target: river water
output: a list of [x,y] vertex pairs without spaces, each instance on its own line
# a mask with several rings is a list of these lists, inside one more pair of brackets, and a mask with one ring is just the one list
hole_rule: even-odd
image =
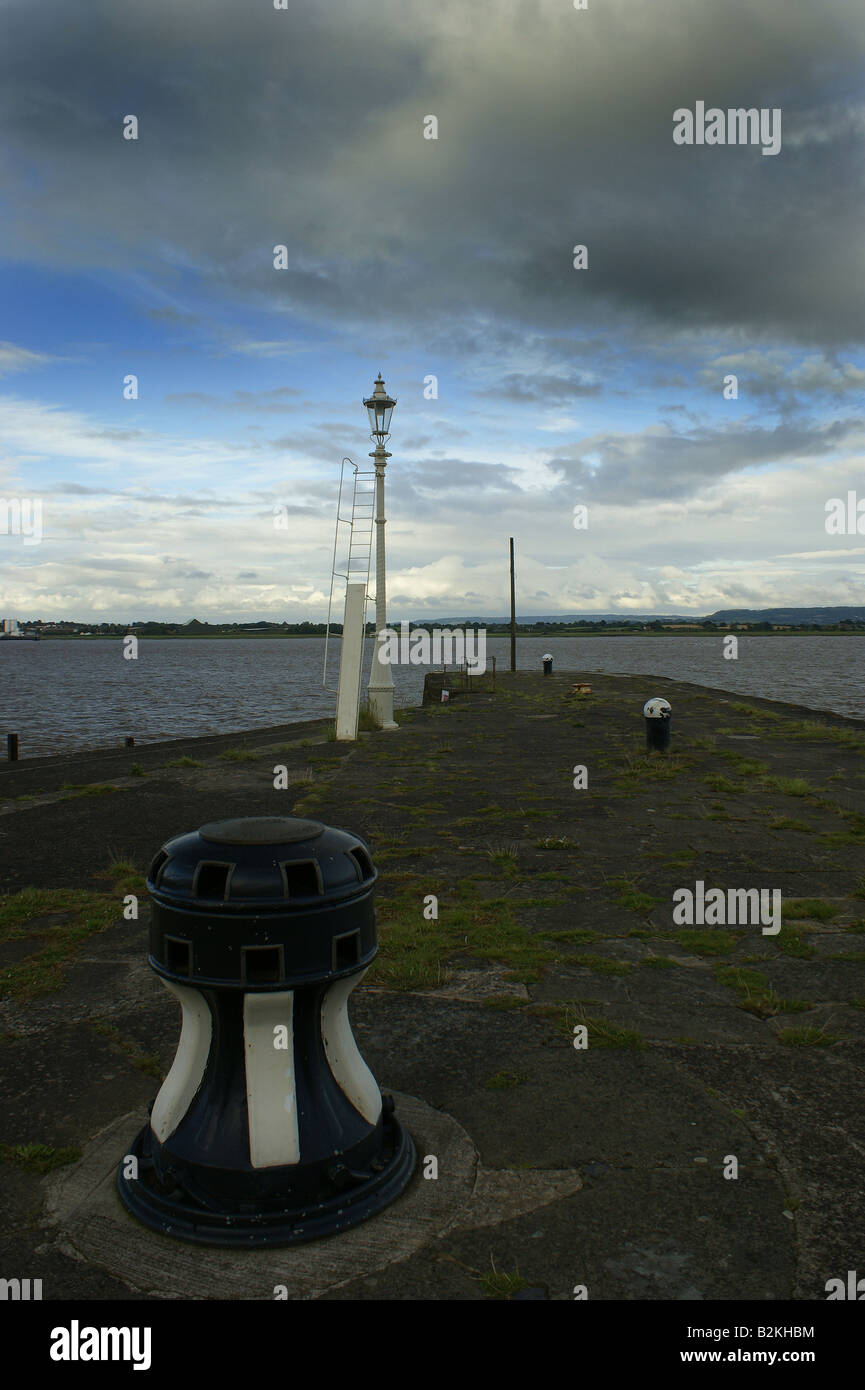
[[[334,715],[335,694],[322,689],[322,638],[290,639],[161,639],[139,641],[137,660],[124,660],[122,640],[79,639],[0,643],[0,733],[18,732],[22,758],[81,749],[122,745],[126,733],[141,743],[256,728]],[[865,718],[865,636],[740,635],[737,660],[724,660],[722,633],[712,635],[517,638],[518,669],[540,669],[542,654],[552,652],[556,670],[648,675],[646,697],[663,693],[664,677]],[[393,666],[397,706],[420,703],[425,667]],[[509,666],[509,638],[488,638],[487,659],[495,655],[500,670]],[[336,686],[339,641],[330,641],[330,685]],[[367,666],[373,647],[367,642]]]

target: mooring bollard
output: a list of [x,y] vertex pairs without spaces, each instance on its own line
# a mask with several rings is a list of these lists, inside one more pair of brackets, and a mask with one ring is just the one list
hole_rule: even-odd
[[125,738],[125,745],[128,749],[128,747],[133,747],[135,742],[134,736],[127,735]]
[[17,733],[7,733],[6,739],[7,741],[7,758],[10,762],[19,760],[19,737]]
[[643,710],[646,727],[647,751],[653,751],[664,752],[669,748],[671,727],[671,706],[664,698],[654,697],[645,703]]
[[143,1128],[117,1171],[118,1189],[125,1206],[152,1230],[201,1244],[249,1247],[292,1244],[336,1233],[377,1213],[404,1191],[416,1164],[415,1148],[358,1050],[347,1014],[347,1000],[378,952],[372,889],[377,876],[367,846],[352,833],[291,817],[251,817],[215,822],[166,842],[151,866],[146,885],[152,901],[149,964],[183,1008],[178,1052]]
[[547,676],[552,673],[553,665],[553,655],[548,653],[542,657],[544,675]]

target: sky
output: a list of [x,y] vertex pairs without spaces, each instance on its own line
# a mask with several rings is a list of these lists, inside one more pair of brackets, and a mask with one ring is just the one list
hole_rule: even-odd
[[[341,459],[368,467],[371,445],[363,402],[380,370],[395,399],[387,474],[388,619],[504,614],[508,603],[508,537],[515,537],[517,613],[708,613],[723,607],[865,604],[865,533],[827,534],[826,503],[865,486],[865,169],[865,8],[854,0],[588,0],[584,10],[562,0],[322,0],[97,0],[0,0],[0,614],[22,619],[320,621],[328,610]],[[761,143],[676,144],[674,111],[708,108],[780,111],[781,149],[765,154]],[[16,522],[13,501],[42,511],[39,534]]]

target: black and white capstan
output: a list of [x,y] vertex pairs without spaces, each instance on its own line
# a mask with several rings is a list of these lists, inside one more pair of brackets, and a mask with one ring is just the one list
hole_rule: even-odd
[[123,1203],[144,1223],[164,1233],[200,1243],[249,1246],[292,1243],[334,1233],[377,1212],[403,1191],[415,1168],[415,1151],[356,1046],[346,1002],[377,953],[373,892],[376,874],[369,848],[358,836],[316,822],[289,817],[251,817],[215,822],[167,841],[153,862],[146,882],[152,903],[149,963],[183,1008],[182,1032],[174,1062],[152,1107],[150,1121],[132,1146],[138,1176],[127,1176],[128,1160],[117,1172]]

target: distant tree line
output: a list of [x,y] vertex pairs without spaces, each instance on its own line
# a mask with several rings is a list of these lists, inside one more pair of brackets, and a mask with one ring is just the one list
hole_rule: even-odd
[[[728,623],[680,618],[658,619],[647,622],[641,619],[573,619],[565,621],[542,620],[516,623],[516,632],[521,635],[567,635],[585,632],[621,633],[685,631],[730,632],[852,632],[865,633],[865,618],[856,617],[821,623],[810,622],[788,623],[732,620]],[[130,623],[89,623],[73,620],[47,621],[21,620],[21,630],[63,634],[84,633],[103,636],[121,636],[130,632],[143,636],[181,636],[263,634],[295,636],[325,636],[327,623],[306,621],[299,623],[260,621],[250,623],[208,622],[194,619],[184,622],[134,621]],[[507,635],[510,631],[509,621],[426,619],[407,623],[410,630],[418,628],[484,629],[489,635]],[[329,630],[338,636],[342,631],[342,623],[332,622]],[[371,636],[375,631],[375,622],[366,622],[366,633]],[[391,625],[398,630],[399,620],[391,619]]]

